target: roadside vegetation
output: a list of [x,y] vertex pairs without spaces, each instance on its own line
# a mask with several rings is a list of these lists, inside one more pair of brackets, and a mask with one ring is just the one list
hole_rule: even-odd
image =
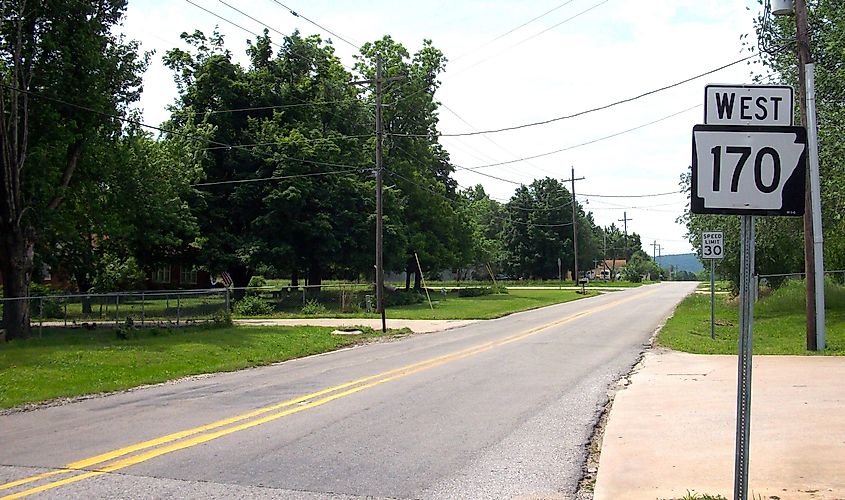
[[[478,288],[429,290],[431,306],[425,293],[412,291],[398,291],[387,294],[386,317],[393,319],[454,320],[459,319],[492,319],[523,311],[597,295],[596,291],[588,290],[584,295],[574,290],[541,289],[537,290],[508,290],[504,293],[490,293],[490,288]],[[370,295],[370,305],[374,311],[375,303],[371,293],[360,292],[347,295],[337,290],[326,290],[319,292],[310,292],[306,297],[300,292],[267,293],[259,295],[249,295],[234,304],[235,318],[253,317],[292,318],[312,317],[351,318],[376,318],[380,316],[373,312],[368,312],[366,307],[367,295]]]
[[[197,374],[238,370],[330,351],[381,336],[381,332],[362,327],[362,335],[332,335],[333,328],[315,327],[271,327],[210,326],[174,329],[44,329],[41,337],[0,343],[0,408],[9,408],[31,403],[90,394],[122,390],[146,384],[158,383]],[[408,330],[388,331],[388,336],[407,334]]]
[[[803,281],[789,281],[776,290],[762,294],[754,309],[753,354],[810,355],[818,354],[833,355],[845,355],[845,286],[827,282],[826,287],[826,349],[821,353],[806,351],[805,322],[805,290]],[[716,295],[715,324],[715,340],[710,338],[710,294],[692,294],[681,303],[658,335],[658,345],[681,351],[702,354],[736,354],[738,349],[738,335],[739,327],[738,300],[730,296]]]

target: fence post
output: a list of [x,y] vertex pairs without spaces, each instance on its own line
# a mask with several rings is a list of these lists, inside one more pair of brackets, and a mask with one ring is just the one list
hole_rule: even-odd
[[39,337],[43,337],[43,323],[44,303],[44,296],[40,297],[39,326]]
[[225,289],[225,309],[227,314],[231,314],[231,309],[230,298],[229,289],[227,286]]
[[177,313],[176,322],[177,328],[180,324],[180,316],[181,310],[180,312],[181,303],[181,299],[180,294],[177,294]]
[[143,292],[141,292],[141,324],[142,328],[144,326],[145,318],[145,300],[144,302],[145,297]]
[[64,299],[64,327],[67,328],[67,296],[65,296]]

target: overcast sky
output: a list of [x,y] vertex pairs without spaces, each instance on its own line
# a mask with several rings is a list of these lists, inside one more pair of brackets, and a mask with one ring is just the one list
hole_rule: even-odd
[[[414,54],[426,37],[449,58],[436,99],[442,103],[439,131],[445,134],[502,128],[561,117],[646,93],[744,58],[740,36],[754,38],[752,21],[759,8],[756,0],[541,0],[527,1],[469,0],[387,1],[271,0],[225,1],[281,33],[319,34],[332,40],[341,61],[351,67],[356,49],[289,11],[290,9],[357,45],[389,34]],[[609,196],[644,195],[677,191],[679,178],[691,162],[691,127],[703,121],[704,86],[709,83],[750,83],[752,71],[762,72],[760,64],[743,62],[702,78],[618,106],[545,125],[492,134],[441,138],[457,167],[470,167],[527,157],[566,148],[572,149],[543,157],[479,170],[508,181],[497,180],[463,169],[453,175],[462,187],[480,184],[495,198],[506,202],[518,184],[549,176],[567,180],[575,167],[577,196],[602,227],[618,221],[627,212],[629,232],[638,232],[649,255],[655,240],[665,255],[692,251],[682,226],[675,223],[687,203],[684,194],[626,198]],[[195,6],[191,2],[258,34],[266,27],[216,0],[130,0],[124,32],[156,53],[145,78],[142,106],[146,122],[157,125],[168,117],[166,108],[177,96],[171,73],[160,63],[166,49],[183,46],[178,34],[197,29],[209,34],[217,25],[235,59],[246,65],[245,42],[254,36]],[[581,147],[571,147],[637,128]],[[271,32],[277,42],[281,36]]]

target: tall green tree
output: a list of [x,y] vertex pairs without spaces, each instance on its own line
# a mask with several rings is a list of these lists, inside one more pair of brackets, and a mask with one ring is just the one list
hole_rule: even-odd
[[[148,59],[139,53],[137,43],[124,40],[114,29],[124,17],[126,0],[32,2],[24,0],[8,0],[0,3],[0,267],[4,280],[4,295],[10,298],[27,297],[38,242],[64,220],[61,214],[69,195],[92,174],[81,162],[91,144],[103,140],[117,140],[121,134],[121,123],[113,116],[124,116],[130,103],[138,99],[141,87],[140,75]],[[4,306],[3,321],[9,339],[29,335],[29,309],[27,301],[15,301]]]
[[[443,53],[428,40],[424,40],[422,48],[412,56],[406,48],[388,35],[379,40],[363,45],[355,67],[365,78],[374,79],[377,54],[383,60],[383,77],[401,77],[385,87],[384,102],[391,104],[384,109],[384,126],[386,135],[384,160],[388,182],[396,186],[402,201],[401,221],[407,243],[403,255],[385,252],[385,268],[396,271],[405,269],[408,275],[415,275],[415,287],[419,287],[419,275],[414,254],[418,256],[423,272],[434,272],[462,267],[471,259],[472,243],[467,230],[469,215],[451,175],[455,171],[448,153],[439,142],[437,129],[438,119],[438,105],[434,95],[440,84],[438,79],[447,62]],[[365,96],[371,106],[375,100],[371,92]]]
[[198,259],[212,271],[230,271],[237,284],[244,285],[255,269],[271,267],[291,277],[295,284],[302,275],[312,284],[319,284],[326,275],[356,277],[374,255],[371,233],[374,188],[365,170],[372,162],[366,154],[369,118],[348,73],[334,54],[333,48],[316,36],[302,37],[297,33],[284,37],[277,53],[267,33],[247,45],[251,65],[245,69],[233,61],[219,34],[184,33],[182,37],[193,46],[191,51],[169,50],[164,62],[173,70],[180,92],[171,126],[180,127],[189,116],[199,116],[214,128],[207,155],[200,163],[207,183],[232,182],[204,187],[192,204],[204,236]]
[[501,235],[506,269],[510,273],[525,277],[543,279],[557,278],[558,274],[557,259],[561,259],[563,268],[574,273],[573,216],[572,203],[575,203],[576,231],[579,246],[578,259],[578,271],[591,269],[594,261],[598,255],[598,235],[600,231],[593,222],[592,214],[588,214],[560,181],[550,178],[535,180],[530,186],[520,186],[505,207],[506,217]]

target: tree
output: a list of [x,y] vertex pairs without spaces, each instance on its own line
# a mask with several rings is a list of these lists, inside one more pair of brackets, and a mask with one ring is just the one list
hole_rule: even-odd
[[[430,40],[424,40],[422,48],[411,56],[407,49],[387,35],[381,39],[363,45],[355,69],[367,79],[375,78],[375,62],[377,54],[383,60],[383,77],[402,77],[400,81],[392,83],[385,88],[384,100],[392,105],[384,109],[384,125],[386,136],[384,162],[387,170],[386,181],[395,184],[402,201],[401,221],[407,246],[400,255],[385,251],[385,269],[397,271],[404,268],[408,276],[415,275],[415,289],[421,285],[414,254],[418,255],[423,272],[438,273],[443,270],[462,267],[471,260],[472,245],[467,230],[469,215],[457,190],[457,183],[450,177],[454,170],[447,152],[439,142],[437,107],[434,95],[440,83],[438,77],[445,67],[446,59],[441,51],[434,47]],[[374,96],[370,93],[366,97],[371,105]],[[390,235],[385,235],[385,242],[389,241]]]
[[[138,54],[138,45],[115,34],[112,29],[122,20],[126,6],[125,0],[61,1],[47,3],[8,0],[0,4],[0,190],[0,271],[4,279],[4,293],[7,298],[27,297],[37,243],[62,221],[61,212],[68,197],[90,174],[81,162],[93,141],[117,139],[122,131],[118,117],[125,115],[127,106],[140,96],[140,77],[148,58]],[[12,301],[4,307],[3,320],[8,340],[29,336],[29,301]]]
[[201,32],[181,35],[193,48],[191,52],[175,49],[168,52],[164,62],[173,70],[180,92],[171,127],[185,127],[190,116],[202,116],[202,122],[213,127],[208,155],[199,159],[206,182],[234,182],[205,187],[192,202],[204,238],[197,258],[212,271],[229,271],[238,285],[245,285],[256,268],[274,268],[290,276],[294,285],[304,275],[310,284],[319,285],[324,275],[335,274],[355,278],[371,261],[374,253],[371,235],[374,187],[371,179],[361,176],[363,167],[372,162],[366,154],[366,136],[371,133],[365,111],[354,86],[349,85],[351,78],[332,51],[318,36],[302,37],[297,32],[285,37],[275,58],[267,31],[254,42],[248,42],[249,68],[244,68],[233,62],[218,33],[207,37]]
[[[545,178],[533,181],[530,186],[520,186],[505,207],[505,219],[501,233],[504,252],[505,267],[508,272],[527,277],[542,279],[556,278],[558,274],[557,258],[561,259],[567,269],[574,271],[574,258],[572,218],[572,207],[573,199],[570,192],[556,179]],[[576,202],[577,229],[579,252],[579,269],[589,269],[598,254],[598,229],[593,221],[592,214],[586,214],[580,204]]]
[[[842,105],[845,94],[845,59],[842,54],[842,41],[845,36],[845,11],[838,0],[817,0],[808,3],[811,51],[816,67],[816,101],[818,124],[822,212],[825,247],[825,268],[841,269],[845,264],[845,176],[845,145],[841,139],[845,133],[845,110]],[[765,80],[788,84],[798,89],[797,58],[795,50],[796,28],[794,18],[765,18],[761,16],[755,20],[761,55],[770,75],[757,75],[756,79],[761,83]],[[788,221],[778,224],[777,230],[782,231],[781,241],[774,252],[790,253],[790,266],[794,263],[793,249],[801,249],[803,231],[795,222]],[[764,233],[758,230],[758,238]],[[799,270],[790,268],[787,272]],[[781,47],[791,47],[782,51]],[[798,111],[796,98],[796,116]]]

